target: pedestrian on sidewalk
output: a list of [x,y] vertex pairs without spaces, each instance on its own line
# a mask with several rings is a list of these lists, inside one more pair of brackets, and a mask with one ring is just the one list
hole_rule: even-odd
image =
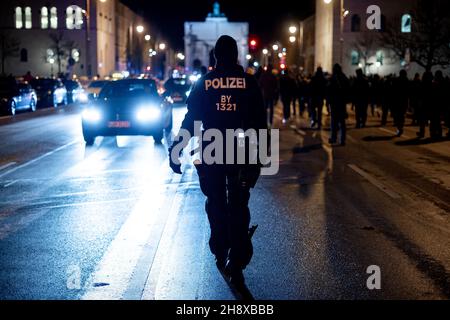
[[363,128],[366,126],[367,118],[367,112],[369,100],[369,84],[363,73],[362,69],[356,69],[356,77],[353,84],[352,89],[352,93],[353,101],[355,108],[356,128]]
[[273,73],[273,66],[269,65],[266,70],[261,73],[259,80],[259,84],[261,88],[263,94],[264,102],[265,107],[268,113],[269,120],[267,121],[271,127],[273,125],[274,109],[279,90],[279,85],[277,77]]
[[310,87],[311,85],[311,127],[314,128],[317,124],[317,127],[320,131],[322,124],[322,112],[327,89],[327,80],[326,80],[321,67],[318,67],[316,72],[314,76],[312,77]]
[[430,116],[431,108],[430,104],[432,103],[433,85],[433,75],[430,71],[425,71],[422,77],[422,85],[420,93],[420,104],[418,105],[419,109],[417,114],[419,127],[419,132],[416,133],[419,138],[425,138],[425,128],[428,124]]
[[291,76],[288,69],[282,71],[282,76],[281,74],[279,85],[280,83],[280,94],[281,100],[283,107],[283,124],[290,120],[291,114],[291,104],[294,99],[296,92],[295,80]]
[[409,105],[410,85],[409,81],[407,77],[407,72],[401,69],[399,77],[394,80],[393,85],[393,92],[396,92],[393,96],[393,102],[392,109],[394,121],[394,124],[397,129],[396,137],[400,137],[404,131],[405,118],[407,110]]
[[340,64],[334,64],[333,71],[329,86],[329,95],[331,111],[331,136],[329,140],[330,145],[337,142],[337,135],[340,130],[340,143],[343,147],[346,142],[346,118],[348,117],[347,112],[347,105],[349,98],[350,85],[349,80],[342,71]]

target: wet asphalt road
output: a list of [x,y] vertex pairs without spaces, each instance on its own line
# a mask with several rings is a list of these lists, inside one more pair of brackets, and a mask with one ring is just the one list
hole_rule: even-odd
[[[166,153],[167,145],[155,146],[151,137],[98,138],[93,147],[86,147],[82,141],[79,109],[73,106],[63,109],[47,110],[0,119],[0,299],[235,299],[216,269],[207,244],[209,229],[196,174],[190,165],[185,167],[183,177],[170,173]],[[327,143],[329,131],[309,130],[305,119],[298,118],[290,124],[281,125],[278,113],[276,126],[281,127],[280,171],[277,176],[261,178],[251,197],[252,223],[260,225],[254,237],[254,259],[245,272],[249,289],[257,299],[450,299],[450,142],[427,143],[414,141],[415,128],[407,126],[404,138],[393,138],[393,127],[379,128],[377,118],[372,116],[368,127],[360,130],[350,129],[346,147],[332,147]],[[381,271],[381,290],[368,290],[366,267],[378,265]],[[175,109],[175,127],[179,126],[186,109]]]

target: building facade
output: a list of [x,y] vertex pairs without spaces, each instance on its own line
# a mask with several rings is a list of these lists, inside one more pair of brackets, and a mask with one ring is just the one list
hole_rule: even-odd
[[213,66],[214,60],[212,56],[213,49],[218,38],[222,35],[228,35],[232,37],[237,41],[239,53],[239,62],[242,66],[246,66],[247,62],[246,57],[249,51],[248,44],[249,28],[249,24],[245,22],[229,22],[225,15],[221,13],[219,4],[215,2],[212,14],[211,12],[204,22],[185,22],[184,27],[185,34],[184,38],[185,42],[185,55],[186,59],[185,65],[188,72],[203,66]]
[[17,43],[19,48],[18,52],[6,56],[4,60],[4,74],[22,75],[29,71],[34,75],[47,76],[55,75],[60,72],[64,74],[84,76],[110,76],[113,72],[128,70],[131,56],[130,51],[135,42],[143,40],[144,35],[137,34],[136,29],[137,24],[145,26],[143,19],[117,0],[60,0],[56,1],[42,0],[22,1],[5,1],[0,14],[0,34],[3,39]]
[[[345,74],[354,75],[356,69],[360,68],[364,70],[366,74],[377,74],[381,75],[396,74],[402,69],[406,69],[410,76],[417,72],[424,72],[423,68],[414,63],[409,63],[407,51],[404,57],[399,57],[390,50],[384,47],[380,40],[379,33],[384,31],[387,25],[398,27],[400,32],[415,32],[412,28],[413,11],[416,5],[416,0],[399,0],[395,1],[385,0],[316,0],[314,57],[315,61],[314,68],[321,66],[325,71],[331,72],[334,63],[341,63]],[[371,5],[377,5],[381,10],[380,15],[381,29],[371,30],[366,24],[373,13],[366,13]]]

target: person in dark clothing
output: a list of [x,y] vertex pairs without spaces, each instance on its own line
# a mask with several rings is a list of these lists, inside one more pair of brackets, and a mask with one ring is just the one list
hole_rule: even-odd
[[366,124],[367,120],[367,112],[369,100],[369,84],[367,80],[363,74],[362,69],[358,69],[356,72],[356,78],[353,83],[352,89],[353,93],[352,95],[355,108],[356,124],[356,128],[364,128]]
[[284,70],[282,74],[279,81],[280,87],[280,93],[281,101],[283,105],[283,123],[286,123],[290,119],[291,115],[291,104],[294,99],[295,94],[296,90],[295,85],[295,81],[289,74],[288,70]]
[[373,116],[375,116],[375,110],[379,118],[380,115],[378,109],[378,108],[381,104],[381,80],[379,75],[375,74],[372,78],[370,82],[370,87],[369,92],[372,115]]
[[[249,232],[250,214],[248,206],[250,195],[250,189],[254,187],[259,176],[261,167],[259,164],[251,164],[248,160],[242,165],[217,163],[209,164],[206,157],[200,162],[195,163],[199,177],[201,190],[206,195],[207,199],[205,206],[211,229],[211,234],[209,243],[211,251],[215,256],[217,267],[226,274],[235,286],[244,286],[243,270],[249,264],[253,254],[253,249]],[[267,119],[262,94],[255,77],[244,72],[243,68],[237,64],[238,58],[238,50],[236,41],[228,36],[221,36],[216,43],[214,54],[217,62],[215,70],[198,80],[187,101],[188,111],[182,123],[181,129],[188,131],[191,137],[195,131],[195,121],[201,121],[204,130],[214,129],[220,131],[225,138],[227,129],[258,130],[267,128]],[[169,149],[171,167],[175,173],[181,173],[178,150],[181,141],[178,135],[174,143]],[[224,158],[228,159],[227,154],[229,140],[224,147]],[[202,141],[202,150],[213,142]],[[189,142],[184,140],[184,146]]]
[[405,70],[401,70],[398,78],[394,80],[393,85],[393,89],[395,93],[393,96],[393,103],[392,108],[394,123],[397,129],[397,136],[399,137],[403,134],[404,130],[405,118],[406,114],[409,104],[410,84]]
[[269,114],[269,123],[272,127],[273,121],[275,101],[278,95],[279,87],[278,80],[272,71],[272,66],[268,66],[267,70],[263,71],[259,79],[259,84],[261,88],[263,94],[265,107]]
[[321,67],[319,67],[314,75],[311,80],[310,86],[311,92],[310,91],[311,97],[311,127],[313,128],[317,125],[318,129],[321,129],[322,123],[322,112],[325,98],[327,89],[327,80],[326,80]]
[[416,73],[412,82],[411,81],[410,100],[410,106],[412,113],[412,125],[418,125],[418,114],[420,107],[421,93],[422,85],[420,75],[419,73]]
[[346,128],[347,108],[348,96],[349,98],[350,83],[348,79],[342,71],[340,64],[335,64],[333,68],[333,73],[329,85],[328,93],[331,110],[331,136],[329,140],[329,143],[333,144],[337,142],[337,136],[339,130],[340,132],[340,141],[341,145],[345,145],[346,141]]
[[393,98],[393,80],[391,76],[387,76],[383,81],[381,85],[381,90],[382,94],[381,99],[382,114],[381,119],[381,126],[386,126],[389,113],[390,112],[392,112]]
[[433,92],[433,74],[427,71],[423,74],[422,79],[422,85],[420,93],[420,101],[419,108],[417,114],[419,127],[419,131],[416,135],[420,138],[425,138],[425,128],[428,124],[429,120],[430,107],[431,99]]
[[430,135],[432,139],[441,139],[443,131],[442,130],[441,117],[444,113],[444,107],[446,103],[445,98],[446,93],[445,80],[442,71],[436,71],[432,88],[432,101],[430,111]]
[[446,90],[447,96],[445,99],[444,114],[445,120],[445,124],[447,127],[447,138],[450,138],[450,101],[449,97],[450,89],[450,81],[449,77],[446,77]]
[[299,74],[297,78],[297,98],[299,105],[299,113],[302,118],[306,110],[307,98],[307,82],[305,78],[300,74]]

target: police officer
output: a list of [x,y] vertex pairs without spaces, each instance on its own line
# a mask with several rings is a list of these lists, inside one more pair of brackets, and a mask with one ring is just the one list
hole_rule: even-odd
[[[201,189],[207,198],[205,206],[211,229],[211,234],[209,243],[211,251],[215,256],[217,267],[229,277],[230,282],[236,286],[244,286],[243,270],[249,263],[253,254],[253,249],[249,232],[250,214],[248,206],[250,191],[255,185],[260,173],[260,165],[243,164],[207,164],[204,160],[200,164],[196,164]],[[241,129],[245,131],[249,129],[267,129],[266,114],[262,94],[257,82],[253,76],[245,73],[242,67],[237,64],[238,58],[238,50],[236,41],[229,36],[221,36],[216,43],[214,54],[217,62],[215,70],[207,74],[198,81],[192,91],[187,101],[188,111],[181,127],[194,135],[194,121],[202,121],[203,130],[216,129],[224,134],[227,129]],[[174,159],[172,150],[179,142],[175,142],[169,150],[170,164],[175,173],[181,173],[179,162]],[[202,142],[205,149],[206,142]]]

